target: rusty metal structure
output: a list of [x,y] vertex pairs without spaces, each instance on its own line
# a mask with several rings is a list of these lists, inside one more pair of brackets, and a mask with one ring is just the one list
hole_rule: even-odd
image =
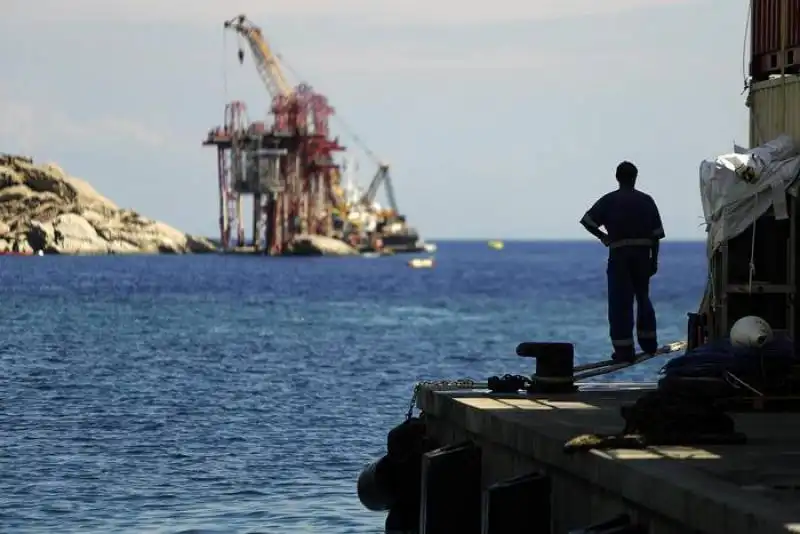
[[768,79],[770,75],[791,74],[800,74],[800,0],[752,0],[750,6],[750,75],[753,81],[760,81]]
[[[341,204],[340,172],[333,155],[345,148],[329,132],[329,120],[334,112],[326,98],[306,84],[290,86],[259,27],[241,15],[223,23],[225,28],[234,32],[248,45],[258,73],[272,98],[271,117],[266,121],[250,122],[244,102],[235,101],[226,105],[223,125],[210,130],[202,145],[217,148],[220,209],[219,226],[222,249],[228,251],[246,244],[243,216],[243,198],[252,196],[253,218],[252,241],[255,251],[275,255],[282,254],[297,234],[332,235],[336,208]],[[244,49],[241,44],[238,52],[240,64],[245,59]]]
[[[765,319],[774,330],[796,340],[800,329],[800,314],[796,310],[797,282],[800,278],[800,266],[797,261],[797,252],[800,248],[800,221],[797,197],[783,193],[771,207],[743,232],[722,244],[709,261],[709,283],[700,308],[699,323],[688,329],[700,331],[697,342],[704,343],[703,330],[710,340],[726,338],[736,320],[748,315],[756,315]],[[796,139],[800,131],[800,13],[800,0],[752,0],[750,16],[751,56],[747,103],[750,113],[750,147],[754,148],[787,133]],[[785,204],[786,213],[782,214],[774,206]]]

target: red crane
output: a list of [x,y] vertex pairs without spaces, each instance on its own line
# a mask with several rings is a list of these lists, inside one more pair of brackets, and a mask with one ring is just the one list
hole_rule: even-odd
[[[340,202],[337,194],[340,173],[333,157],[334,153],[344,149],[335,138],[331,140],[328,123],[334,111],[325,97],[306,84],[291,87],[260,29],[242,14],[225,22],[224,27],[235,32],[248,44],[258,73],[272,97],[271,123],[248,122],[244,103],[232,102],[225,107],[225,124],[210,131],[203,145],[217,146],[220,195],[220,237],[223,249],[228,250],[245,244],[241,202],[243,195],[253,195],[253,243],[257,251],[262,249],[261,229],[266,229],[265,251],[271,255],[282,254],[297,234],[332,235],[334,208]],[[239,47],[239,61],[244,61],[244,49]],[[232,234],[236,227],[235,245]]]

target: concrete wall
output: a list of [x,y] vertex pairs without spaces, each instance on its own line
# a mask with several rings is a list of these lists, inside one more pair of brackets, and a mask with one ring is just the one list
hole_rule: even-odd
[[481,446],[482,452],[482,476],[484,489],[492,484],[534,471],[547,473],[552,479],[552,496],[553,534],[565,534],[572,529],[584,528],[589,525],[608,520],[621,513],[627,513],[636,521],[649,526],[649,534],[692,534],[680,525],[642,509],[603,489],[565,472],[537,462],[535,458],[527,457],[510,448],[469,432],[447,421],[427,415],[429,434],[445,446],[469,440]]

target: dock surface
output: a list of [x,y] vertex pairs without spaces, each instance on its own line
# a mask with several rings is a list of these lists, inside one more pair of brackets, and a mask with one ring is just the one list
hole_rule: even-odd
[[429,432],[446,445],[469,439],[482,446],[483,487],[536,469],[545,471],[560,482],[554,484],[553,532],[562,532],[606,519],[609,514],[628,512],[650,524],[650,533],[688,532],[730,534],[760,534],[800,532],[800,413],[752,413],[732,414],[738,431],[748,435],[747,445],[712,445],[700,447],[662,446],[638,450],[620,449],[582,451],[567,455],[563,449],[565,442],[578,435],[589,433],[619,434],[624,426],[619,407],[634,402],[644,391],[631,389],[585,391],[562,395],[498,395],[480,391],[442,392],[422,388],[417,404],[429,420]]

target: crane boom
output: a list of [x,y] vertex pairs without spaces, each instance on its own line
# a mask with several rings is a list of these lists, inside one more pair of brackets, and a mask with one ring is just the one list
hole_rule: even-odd
[[[290,97],[296,94],[295,89],[289,84],[282,68],[281,62],[271,49],[260,27],[248,19],[244,13],[224,22],[224,28],[233,30],[247,42],[252,54],[257,71],[268,91],[273,97]],[[353,139],[378,166],[378,170],[363,195],[358,199],[357,203],[364,206],[371,206],[381,186],[385,187],[389,206],[393,212],[399,213],[388,165],[380,160],[375,153],[366,146],[360,138],[351,132]],[[339,191],[340,176],[337,169],[333,169],[334,194],[334,204],[343,206],[346,204]],[[240,47],[239,54],[240,63],[244,59],[244,52]]]
[[[233,30],[243,37],[247,42],[252,53],[254,62],[258,73],[270,94],[274,96],[289,96],[293,91],[280,66],[279,60],[273,53],[260,28],[249,20],[246,16],[242,14],[229,20],[224,23],[224,28]],[[240,62],[243,58],[243,53],[240,49]]]
[[374,201],[381,184],[385,187],[389,206],[393,211],[398,212],[398,208],[395,196],[394,190],[389,171],[389,166],[386,164],[380,164],[377,172],[364,193],[359,200],[359,203],[364,206],[371,206]]

